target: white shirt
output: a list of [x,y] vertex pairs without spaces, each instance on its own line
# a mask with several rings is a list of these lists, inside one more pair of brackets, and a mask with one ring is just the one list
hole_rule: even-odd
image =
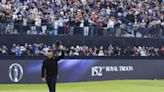
[[110,20],[109,19],[107,27],[110,28],[114,28],[114,21]]
[[54,20],[54,28],[57,29],[58,29],[58,21],[56,20]]
[[58,26],[63,27],[64,25],[64,20],[60,18],[58,21]]
[[41,26],[41,19],[40,18],[36,18],[35,23],[36,26]]

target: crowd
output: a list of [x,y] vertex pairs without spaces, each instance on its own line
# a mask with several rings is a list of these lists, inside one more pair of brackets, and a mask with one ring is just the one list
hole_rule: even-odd
[[164,0],[0,0],[0,33],[19,34],[23,33],[28,34],[42,34],[59,35],[68,34],[66,35],[82,34],[86,36],[91,35],[102,35],[106,34],[120,36],[125,33],[131,34],[135,36],[139,33],[143,36],[159,36],[164,34]]
[[[152,46],[134,46],[124,47],[114,46],[111,44],[106,48],[102,46],[98,47],[95,46],[91,47],[85,45],[81,46],[77,45],[78,46],[64,47],[64,51],[66,56],[164,56],[164,46],[156,48]],[[36,43],[32,44],[26,43],[22,45],[16,44],[14,44],[10,47],[8,47],[4,45],[0,46],[0,55],[7,56],[42,56],[46,55],[49,50],[56,52],[58,51],[57,48],[57,46],[55,44],[51,45],[46,45],[42,43]]]

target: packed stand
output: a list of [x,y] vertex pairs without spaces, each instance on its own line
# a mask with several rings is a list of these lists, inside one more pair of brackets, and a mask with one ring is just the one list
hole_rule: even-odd
[[31,34],[35,35],[38,34],[43,35],[41,34],[56,35],[82,35],[86,36],[90,35],[93,36],[97,35],[110,36],[130,36],[137,37],[135,36],[150,37],[159,37],[164,35],[164,0],[1,0],[0,7],[0,32],[8,34]]
[[[85,45],[81,46],[77,45],[78,46],[64,47],[65,55],[68,56],[164,56],[164,46],[160,47],[146,46],[138,46],[124,47],[114,46],[111,44],[106,48],[102,46],[98,47],[95,46],[91,47]],[[10,47],[8,47],[4,45],[0,46],[0,55],[5,56],[45,56],[49,50],[51,50],[55,52],[57,51],[56,46],[55,44],[51,45],[46,45],[42,43],[36,44],[38,43],[30,44],[26,43],[22,45],[16,44],[14,44]]]

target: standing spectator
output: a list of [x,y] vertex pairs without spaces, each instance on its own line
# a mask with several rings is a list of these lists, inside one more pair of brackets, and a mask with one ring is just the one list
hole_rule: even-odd
[[41,17],[39,16],[38,15],[35,19],[35,23],[37,34],[42,34],[41,29]]
[[89,24],[87,20],[84,20],[84,36],[88,36],[89,34]]
[[23,33],[26,34],[29,29],[28,28],[29,24],[28,26],[27,22],[28,24],[28,20],[25,16],[23,19]]
[[54,20],[53,22],[54,22],[53,26],[54,28],[53,29],[53,33],[54,35],[58,35],[58,30],[59,32],[58,27],[58,20]]
[[161,47],[159,52],[160,56],[164,56],[164,46]]
[[133,31],[134,37],[137,37],[138,27],[138,25],[137,20],[133,25]]
[[146,32],[147,35],[146,30],[145,32],[146,29],[146,24],[144,20],[142,20],[142,22],[140,24],[140,30],[139,30],[141,33],[142,37],[146,36],[145,35]]
[[115,26],[114,17],[111,17],[108,21],[107,27],[109,31],[109,35],[115,36],[113,35],[115,35],[115,31],[114,26]]

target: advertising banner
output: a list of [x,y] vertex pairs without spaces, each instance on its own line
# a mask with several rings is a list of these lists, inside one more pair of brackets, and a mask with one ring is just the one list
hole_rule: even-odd
[[[164,79],[164,60],[162,59],[157,59],[159,60],[153,59],[152,60],[146,59],[64,59],[59,61],[59,69],[58,82],[76,82],[95,81],[110,80],[131,79]],[[25,84],[35,84],[42,83],[41,78],[41,73],[42,59],[21,59],[15,60],[17,59],[11,60],[7,60],[3,59],[5,60],[0,60],[0,84],[11,84],[9,83],[16,84],[20,84],[18,83]]]

